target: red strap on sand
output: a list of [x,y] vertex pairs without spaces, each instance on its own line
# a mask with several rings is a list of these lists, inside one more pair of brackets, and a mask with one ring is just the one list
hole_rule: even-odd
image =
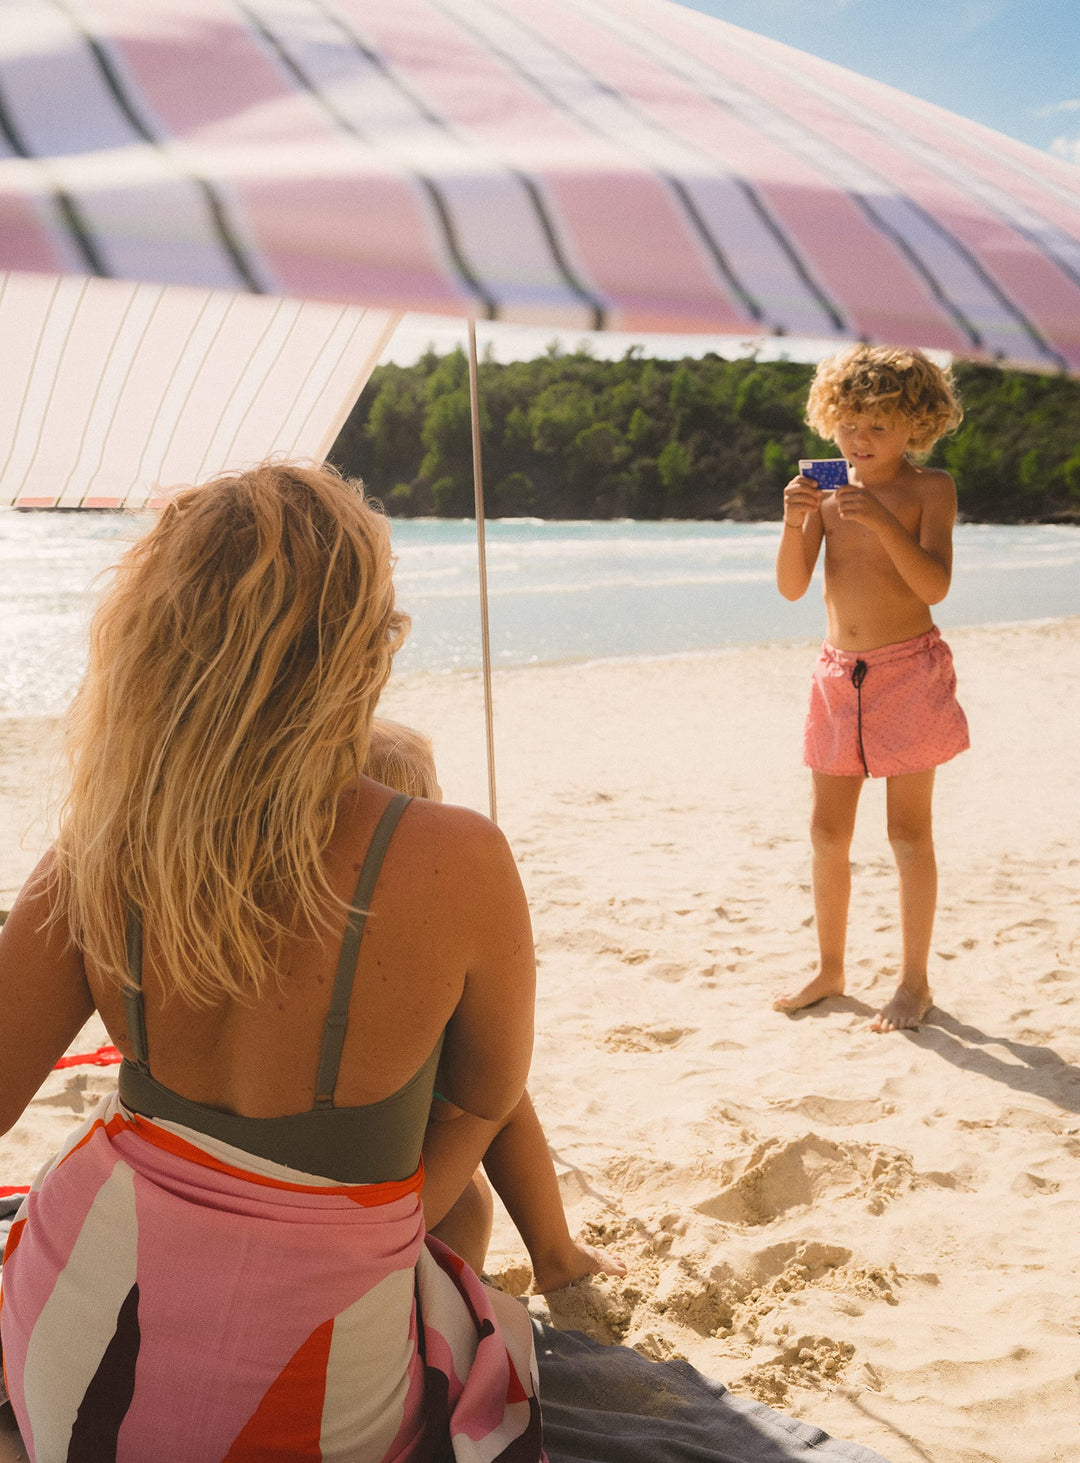
[[[68,1055],[61,1058],[55,1065],[54,1070],[84,1065],[103,1066],[118,1064],[122,1059],[122,1055],[114,1045],[104,1044],[93,1052]],[[30,1187],[25,1185],[13,1186],[0,1186],[0,1199],[28,1193]]]
[[105,1044],[92,1053],[73,1054],[62,1057],[55,1065],[54,1070],[81,1065],[107,1066],[121,1062],[122,1056],[116,1047],[110,1044]]

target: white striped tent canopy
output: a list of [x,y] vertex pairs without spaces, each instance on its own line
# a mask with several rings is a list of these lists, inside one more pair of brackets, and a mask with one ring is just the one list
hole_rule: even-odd
[[227,468],[244,467],[271,455],[322,460],[397,323],[396,312],[206,290],[74,277],[0,275],[0,339],[3,343],[3,388],[0,392],[0,504],[24,508],[152,506],[164,488],[201,481]]
[[584,328],[872,340],[915,345],[1038,369],[1080,371],[1080,169],[879,83],[664,0],[103,0],[7,0],[0,32],[0,268],[72,273]]

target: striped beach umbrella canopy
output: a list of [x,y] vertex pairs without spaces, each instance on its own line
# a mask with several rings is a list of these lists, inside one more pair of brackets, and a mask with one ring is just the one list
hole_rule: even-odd
[[1080,371],[1080,170],[930,104],[667,0],[4,0],[0,7],[0,268],[77,274],[581,328],[874,340],[923,346],[1043,370]]

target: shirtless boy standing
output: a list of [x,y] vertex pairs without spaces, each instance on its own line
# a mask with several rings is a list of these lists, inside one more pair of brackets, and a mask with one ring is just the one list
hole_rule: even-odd
[[834,442],[848,463],[848,485],[822,493],[814,480],[800,474],[784,490],[784,523],[777,560],[777,587],[789,601],[805,594],[824,538],[827,639],[814,672],[804,740],[804,761],[813,773],[812,843],[814,900],[820,956],[819,970],[801,990],[776,998],[775,1009],[790,1012],[845,991],[844,962],[850,887],[849,853],[859,796],[865,777],[886,777],[887,829],[899,872],[902,966],[898,989],[871,1024],[881,1032],[917,1027],[933,1005],[926,971],[938,890],[930,813],[935,769],[969,746],[966,718],[956,699],[952,655],[934,624],[930,607],[944,600],[950,586],[956,490],[949,474],[916,465],[940,437],[957,426],[962,416],[948,375],[916,350],[859,346],[819,364],[809,395],[806,418],[818,434]]

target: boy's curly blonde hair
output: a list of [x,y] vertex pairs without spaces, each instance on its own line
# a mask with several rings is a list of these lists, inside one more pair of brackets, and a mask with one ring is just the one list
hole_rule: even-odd
[[911,425],[910,455],[925,458],[939,438],[957,428],[963,415],[950,370],[935,365],[920,350],[882,346],[858,345],[843,353],[820,361],[808,395],[806,417],[810,426],[820,435],[832,441],[839,424],[854,414],[870,412],[886,414],[901,413]]

